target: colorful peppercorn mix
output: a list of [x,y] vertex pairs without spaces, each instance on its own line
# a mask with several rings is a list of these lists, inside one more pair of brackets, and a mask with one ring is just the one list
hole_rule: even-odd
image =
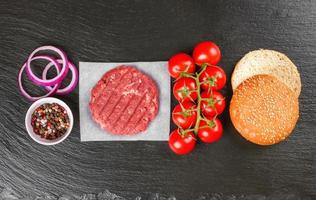
[[46,103],[36,108],[37,109],[33,112],[32,117],[31,124],[33,128],[34,133],[35,133],[41,137],[49,140],[53,140],[58,138],[65,134],[67,131],[70,125],[69,117],[66,110],[60,105],[56,103]]

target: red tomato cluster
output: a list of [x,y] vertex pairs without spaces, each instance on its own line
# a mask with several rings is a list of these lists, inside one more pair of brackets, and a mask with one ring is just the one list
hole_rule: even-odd
[[173,94],[179,103],[172,112],[172,120],[179,127],[171,133],[169,139],[169,146],[174,153],[182,155],[189,153],[194,149],[198,137],[202,142],[211,143],[216,141],[222,136],[223,128],[221,123],[217,116],[223,112],[225,108],[225,99],[219,91],[225,86],[226,80],[226,75],[222,68],[216,66],[221,58],[221,53],[219,47],[214,43],[207,40],[196,45],[193,51],[193,59],[190,55],[183,53],[179,53],[171,57],[168,62],[168,69],[170,76],[176,79],[173,89]]

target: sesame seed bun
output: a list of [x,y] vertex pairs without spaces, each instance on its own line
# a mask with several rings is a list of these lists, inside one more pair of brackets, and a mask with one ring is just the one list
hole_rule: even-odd
[[260,50],[255,50],[248,53],[236,64],[234,71],[232,75],[231,82],[234,91],[238,86],[240,84],[245,80],[253,76],[253,75],[264,74],[272,75],[289,87],[293,91],[297,98],[300,94],[301,90],[301,84],[300,75],[294,63],[284,54],[277,51],[264,49],[258,49]]
[[230,116],[233,124],[240,134],[246,139],[256,144],[263,145],[270,145],[278,143],[288,137],[294,129],[299,116],[299,104],[298,99],[294,92],[283,83],[273,76],[267,75],[255,75],[241,83],[234,92],[230,105]]

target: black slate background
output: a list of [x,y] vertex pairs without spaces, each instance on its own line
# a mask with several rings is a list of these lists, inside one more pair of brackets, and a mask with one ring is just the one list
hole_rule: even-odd
[[[178,199],[303,199],[316,199],[316,167],[315,156],[316,104],[315,100],[316,72],[316,1],[308,0],[272,1],[231,0],[225,1],[147,1],[143,0],[125,1],[87,1],[79,0],[68,1],[56,0],[52,1],[0,0],[0,178],[0,198],[12,193],[11,197],[39,196],[50,194],[56,197],[63,195],[78,196],[89,193],[98,193],[106,190],[128,199],[174,197]],[[195,44],[203,40],[212,40],[219,44],[222,50],[223,58],[220,64],[225,70],[229,78],[236,62],[248,51],[260,48],[276,49],[287,54],[297,65],[301,74],[303,88],[300,98],[300,119],[294,132],[289,139],[278,145],[263,148],[249,143],[242,139],[231,125],[227,111],[222,117],[226,132],[220,141],[212,145],[199,144],[192,154],[182,157],[176,156],[170,151],[166,142],[99,142],[81,143],[79,137],[78,88],[72,95],[61,98],[73,109],[76,122],[72,133],[66,141],[59,145],[51,147],[42,146],[33,142],[26,132],[24,126],[24,117],[30,103],[17,92],[16,79],[19,68],[33,49],[41,45],[51,44],[63,48],[74,62],[86,61],[112,62],[117,61],[148,61],[167,60],[171,55],[181,51],[190,53]],[[228,102],[232,94],[229,82],[224,90]],[[31,84],[27,84],[31,90],[37,93],[41,91]]]

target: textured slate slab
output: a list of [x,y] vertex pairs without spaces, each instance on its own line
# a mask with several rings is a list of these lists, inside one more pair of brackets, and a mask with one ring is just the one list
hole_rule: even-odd
[[[5,191],[14,190],[13,198],[52,196],[57,198],[71,195],[98,194],[106,190],[122,198],[133,199],[139,197],[145,199],[158,194],[158,198],[176,197],[178,199],[221,199],[212,195],[221,194],[227,199],[236,199],[243,196],[258,195],[247,199],[269,199],[276,191],[284,195],[292,191],[296,195],[291,199],[316,198],[316,166],[315,162],[316,98],[315,90],[316,82],[316,2],[311,0],[303,1],[296,0],[282,1],[237,0],[217,1],[148,1],[138,0],[126,2],[121,0],[111,2],[97,1],[15,1],[2,0],[0,6],[0,182]],[[270,48],[284,52],[299,66],[303,85],[300,101],[300,120],[292,136],[280,145],[262,148],[251,144],[240,138],[232,126],[226,111],[222,117],[225,128],[224,137],[214,145],[199,145],[193,153],[184,157],[177,157],[169,151],[167,143],[159,142],[112,143],[108,142],[80,143],[79,128],[77,122],[69,139],[58,146],[47,147],[36,144],[27,136],[24,127],[24,116],[30,103],[20,96],[16,87],[16,77],[19,67],[34,48],[41,45],[50,44],[62,47],[76,64],[80,61],[111,62],[124,62],[166,60],[173,54],[180,51],[190,52],[196,42],[207,39],[215,40],[222,47],[223,59],[220,64],[230,77],[234,64],[248,51],[260,48]],[[72,95],[62,98],[70,105],[74,112],[75,120],[79,121],[78,88]],[[228,84],[224,91],[229,102],[232,92]],[[43,91],[28,83],[29,88],[36,92]]]

